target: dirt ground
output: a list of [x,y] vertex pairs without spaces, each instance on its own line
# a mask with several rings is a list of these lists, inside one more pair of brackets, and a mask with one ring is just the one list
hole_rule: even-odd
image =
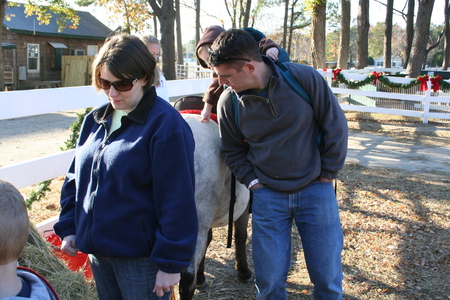
[[[450,275],[450,177],[448,173],[430,171],[421,173],[392,168],[372,168],[349,162],[340,173],[337,184],[337,192],[345,241],[343,257],[345,299],[449,299],[450,289],[448,282]],[[75,119],[75,111],[0,121],[0,166],[58,152],[69,135],[69,126]],[[234,267],[234,251],[226,248],[226,228],[214,229],[214,240],[208,250],[206,264],[207,284],[196,292],[195,299],[254,299],[254,287],[252,283],[242,283],[238,281]],[[450,127],[448,123],[432,122],[428,124],[389,120],[385,121],[359,120],[348,114],[350,134],[363,132],[389,136],[398,141],[426,147],[448,147],[450,143]],[[312,299],[312,285],[309,280],[298,234],[293,228],[293,240],[292,263],[287,282],[289,299]],[[34,204],[30,212],[31,220],[35,223],[59,214],[59,191],[63,176],[52,182],[51,191],[44,200]],[[249,227],[248,255],[251,267],[251,228]],[[25,197],[33,187],[21,189]]]

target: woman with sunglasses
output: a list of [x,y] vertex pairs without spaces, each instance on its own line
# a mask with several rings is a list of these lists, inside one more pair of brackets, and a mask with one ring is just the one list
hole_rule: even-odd
[[194,196],[194,140],[190,128],[181,116],[169,103],[157,96],[153,85],[156,62],[144,43],[136,37],[120,34],[107,40],[93,62],[93,85],[98,91],[103,90],[110,102],[86,115],[79,138],[76,153],[62,188],[61,199],[62,209],[59,220],[54,227],[56,234],[62,238],[62,250],[73,256],[79,251],[88,253],[100,300],[130,299],[169,299],[171,288],[179,282],[181,269],[188,266],[195,249],[198,226]]

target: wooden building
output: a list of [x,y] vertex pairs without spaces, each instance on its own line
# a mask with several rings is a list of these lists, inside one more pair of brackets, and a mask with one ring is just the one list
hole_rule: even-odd
[[[6,16],[4,20],[2,29],[3,35],[2,45],[5,83],[15,89],[26,89],[38,87],[36,83],[43,82],[61,82],[64,76],[61,71],[71,72],[63,66],[63,62],[68,63],[67,59],[63,60],[63,56],[87,56],[91,57],[96,54],[107,37],[113,34],[111,30],[88,12],[77,11],[80,21],[77,29],[66,28],[58,31],[57,19],[59,15],[53,14],[49,25],[40,24],[35,16],[26,17],[23,5],[11,7],[6,7]],[[86,78],[89,74],[83,74]]]

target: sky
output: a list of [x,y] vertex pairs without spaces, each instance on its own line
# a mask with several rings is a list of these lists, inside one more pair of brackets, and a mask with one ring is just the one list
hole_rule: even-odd
[[[205,28],[212,25],[221,25],[221,20],[225,20],[224,28],[231,28],[231,24],[228,17],[223,0],[205,0],[201,2],[202,8],[201,27]],[[280,28],[283,22],[284,10],[283,6],[278,8],[272,8],[264,13],[264,18],[258,23],[254,25],[255,28],[269,35],[274,28]],[[183,44],[195,38],[195,14],[194,10],[182,6],[183,14],[182,13]],[[378,22],[384,22],[386,13],[385,6],[373,0],[371,0],[369,7],[370,24],[374,25]],[[113,30],[118,24],[111,23],[103,9],[96,8],[75,7],[79,10],[89,11],[96,17],[106,25]],[[435,0],[435,4],[431,22],[435,24],[442,24],[444,21],[444,16],[443,9],[445,0]],[[356,19],[359,0],[351,0],[351,8],[352,20]],[[405,8],[406,13],[405,4],[406,0],[394,0],[394,8],[401,11]],[[394,13],[393,22],[405,27],[405,22],[399,15]],[[152,34],[152,32],[147,32],[143,34]],[[180,2],[189,2],[183,0]],[[415,5],[417,10],[418,4]],[[386,0],[379,0],[384,2]]]

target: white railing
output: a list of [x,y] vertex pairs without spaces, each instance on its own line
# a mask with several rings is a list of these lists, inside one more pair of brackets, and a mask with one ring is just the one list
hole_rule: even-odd
[[[97,107],[107,101],[104,92],[98,93],[90,86],[82,86],[80,87],[75,87],[3,92],[0,93],[0,120],[5,119],[15,118],[90,107]],[[6,166],[0,168],[0,178],[10,182],[19,189],[28,186],[63,175],[67,170],[74,153],[74,149]],[[196,94],[202,94],[206,91],[211,79],[199,79],[175,81],[167,81],[167,85],[169,93],[169,97],[181,97]]]
[[176,67],[176,76],[177,80],[186,79],[212,78],[213,71],[209,69],[205,69],[201,66],[196,64],[189,63],[185,63],[183,64],[177,64]]
[[[0,120],[83,108],[99,106],[107,101],[104,93],[97,93],[91,86],[32,90],[4,92],[0,92]],[[427,123],[429,118],[450,119],[450,112],[430,112],[431,103],[439,103],[446,107],[450,107],[450,96],[440,97],[432,96],[429,85],[428,91],[423,95],[390,93],[373,91],[366,91],[343,88],[331,88],[335,94],[344,95],[356,95],[377,98],[388,98],[397,101],[412,101],[416,103],[421,103],[419,110],[393,109],[341,103],[341,107],[345,110],[350,111],[373,112],[423,118],[424,123]],[[64,175],[73,156],[74,149],[12,165],[0,167],[0,178],[9,181],[18,188],[23,188],[47,180]],[[168,91],[171,98],[197,94],[202,94],[206,91],[211,79],[200,79],[167,81]],[[347,79],[366,79],[362,74],[345,74]],[[331,82],[332,78],[331,71],[321,73]],[[389,80],[398,82],[403,80],[406,84],[408,79],[394,77]]]
[[[422,118],[424,123],[428,123],[429,118],[438,119],[445,119],[450,120],[450,93],[433,93],[430,79],[427,83],[427,90],[424,92],[418,92],[411,94],[403,92],[397,93],[390,92],[370,91],[355,89],[350,89],[343,87],[331,87],[334,94],[339,95],[338,98],[346,98],[342,96],[362,96],[375,99],[387,99],[400,103],[411,102],[414,110],[408,109],[399,109],[362,105],[354,105],[346,103],[341,103],[342,109],[348,111],[355,111],[377,113],[415,117]],[[359,74],[348,71],[342,73],[346,80],[353,80],[358,81],[367,79],[367,74]],[[409,84],[412,80],[411,78],[395,77],[387,77],[391,82],[396,83]],[[331,70],[324,71],[318,70],[327,80],[331,86],[333,75]]]

